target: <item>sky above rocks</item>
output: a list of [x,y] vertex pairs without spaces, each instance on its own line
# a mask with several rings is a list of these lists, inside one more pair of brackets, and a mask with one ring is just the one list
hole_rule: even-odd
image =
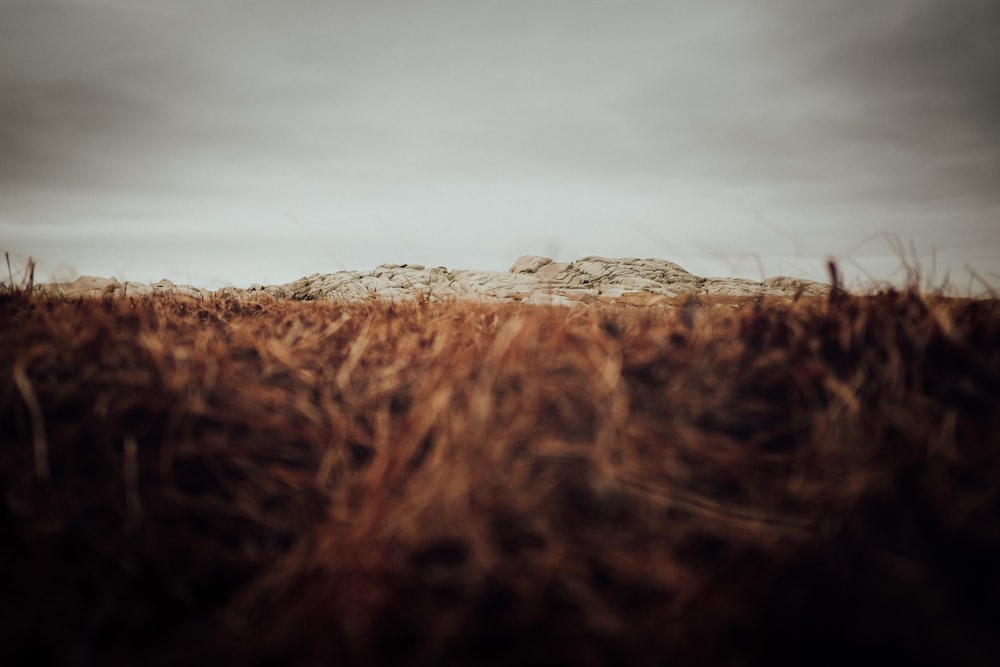
[[205,286],[288,281],[309,273],[368,268],[386,261],[505,271],[519,254],[539,254],[569,260],[588,255],[665,258],[701,275],[825,277],[826,257],[835,257],[851,281],[904,279],[902,249],[915,255],[925,278],[950,276],[956,287],[977,286],[968,269],[1000,287],[1000,3],[995,0],[676,0],[334,1],[306,0],[0,0],[0,246],[18,263],[33,255],[43,279],[63,279],[86,273],[136,280],[170,279]]

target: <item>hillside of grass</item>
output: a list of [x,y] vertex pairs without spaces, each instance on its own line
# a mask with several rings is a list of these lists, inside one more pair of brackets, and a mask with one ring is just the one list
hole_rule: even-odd
[[938,298],[912,290],[808,299],[674,299],[643,306],[595,304],[571,308],[477,303],[294,302],[266,296],[65,298],[9,288],[0,295],[0,664],[131,664],[362,665],[577,664],[582,665],[844,663],[867,658],[921,664],[999,664],[1000,598],[1000,302]]

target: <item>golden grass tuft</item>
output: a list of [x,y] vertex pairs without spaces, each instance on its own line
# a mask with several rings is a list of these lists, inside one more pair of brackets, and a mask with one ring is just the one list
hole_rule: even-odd
[[0,653],[3,664],[180,664],[761,664],[784,661],[837,664],[863,656],[921,663],[997,664],[1000,646],[992,621],[1000,595],[1000,314],[997,300],[940,299],[914,290],[824,299],[678,299],[651,305],[528,306],[517,304],[292,302],[260,297],[57,298],[8,289],[0,297]]

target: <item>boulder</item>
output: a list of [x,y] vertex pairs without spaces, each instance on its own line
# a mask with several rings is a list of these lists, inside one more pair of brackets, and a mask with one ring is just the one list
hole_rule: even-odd
[[539,256],[526,255],[518,258],[511,267],[508,272],[518,274],[529,274],[536,273],[540,268],[553,262],[552,258],[548,258]]
[[108,290],[113,291],[118,282],[115,278],[106,278],[87,275],[89,276],[82,276],[66,286],[67,292],[80,294],[89,293],[94,293],[99,294],[107,292]]
[[536,269],[535,273],[538,277],[545,280],[559,281],[566,282],[571,276],[572,263],[550,262]]

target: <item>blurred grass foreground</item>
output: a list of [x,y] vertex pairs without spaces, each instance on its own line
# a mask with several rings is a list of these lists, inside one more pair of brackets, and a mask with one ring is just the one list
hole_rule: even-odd
[[843,664],[865,658],[917,664],[1000,664],[1000,329],[999,302],[936,297],[911,290],[797,299],[680,299],[645,307],[598,304],[575,308],[477,303],[296,302],[268,297],[60,297],[10,287],[0,294],[0,659],[3,664],[487,665],[492,664]]

